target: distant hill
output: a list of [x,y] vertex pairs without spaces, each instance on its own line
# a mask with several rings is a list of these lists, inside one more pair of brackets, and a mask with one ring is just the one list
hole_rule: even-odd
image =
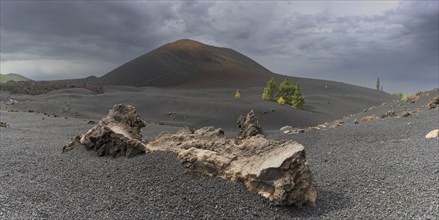
[[28,81],[32,79],[29,79],[21,75],[13,73],[5,74],[1,74],[0,72],[0,83],[4,83],[8,81]]
[[164,45],[129,62],[122,65],[101,77],[101,82],[107,85],[143,86],[164,87],[242,87],[265,84],[268,80],[276,75],[261,65],[237,51],[230,49],[211,46],[195,41],[187,39],[183,39],[170,43]]

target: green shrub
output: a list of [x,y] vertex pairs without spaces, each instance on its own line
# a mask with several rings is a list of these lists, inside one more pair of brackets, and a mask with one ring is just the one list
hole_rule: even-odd
[[262,99],[268,101],[276,101],[278,96],[278,89],[276,81],[273,77],[272,79],[267,82],[267,86],[265,87],[262,95]]
[[292,97],[294,94],[296,89],[294,85],[287,79],[289,78],[285,78],[283,82],[280,84],[279,89],[278,96],[281,97],[285,97],[284,99],[286,104],[291,104],[292,98]]

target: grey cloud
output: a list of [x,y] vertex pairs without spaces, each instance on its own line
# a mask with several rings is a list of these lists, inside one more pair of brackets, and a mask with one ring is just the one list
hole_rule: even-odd
[[[365,85],[370,85],[370,80],[375,81],[377,74],[384,80],[401,80],[400,87],[406,87],[408,82],[417,84],[409,86],[426,87],[437,81],[438,55],[438,3],[433,1],[419,2],[402,1],[397,8],[374,16],[339,16],[328,11],[312,14],[292,12],[290,2],[208,2],[204,1],[174,2],[138,2],[134,1],[122,2],[115,1],[71,2],[64,1],[14,2],[1,2],[1,46],[2,61],[18,59],[25,60],[37,57],[49,59],[76,60],[94,60],[98,62],[113,63],[115,67],[162,44],[182,38],[191,38],[220,46],[233,48],[259,61],[264,65],[278,73],[336,80]],[[93,74],[104,74],[107,69],[102,69],[102,72]]]

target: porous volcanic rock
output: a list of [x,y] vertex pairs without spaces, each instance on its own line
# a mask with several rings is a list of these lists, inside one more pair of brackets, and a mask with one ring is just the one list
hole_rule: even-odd
[[145,152],[145,145],[141,129],[147,124],[140,117],[133,106],[124,104],[115,105],[110,111],[108,115],[86,133],[86,134],[74,137],[70,143],[64,146],[63,151],[64,152],[74,149],[78,145],[82,145],[91,150],[97,151],[98,155],[101,156],[110,155],[116,157],[121,156],[131,157]]
[[305,147],[294,141],[275,141],[266,138],[260,133],[262,130],[253,112],[249,112],[245,117],[240,117],[238,125],[242,128],[236,139],[227,139],[222,129],[211,127],[206,127],[196,130],[185,128],[175,134],[163,133],[155,140],[148,143],[145,151],[169,151],[176,152],[184,167],[188,170],[210,176],[215,176],[226,179],[243,182],[248,189],[259,194],[274,203],[282,205],[294,205],[300,207],[306,203],[315,205],[317,194],[313,181],[312,175],[306,160]]

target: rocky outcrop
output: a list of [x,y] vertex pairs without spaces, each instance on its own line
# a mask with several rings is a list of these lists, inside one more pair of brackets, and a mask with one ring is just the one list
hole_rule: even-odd
[[240,117],[237,124],[241,129],[236,139],[226,139],[223,130],[212,127],[206,127],[196,130],[185,128],[175,134],[163,133],[155,140],[148,143],[145,151],[169,151],[176,152],[184,167],[193,172],[243,182],[249,190],[255,192],[277,204],[286,205],[295,205],[299,207],[306,203],[314,205],[317,195],[311,172],[307,163],[304,146],[292,141],[275,141],[266,138],[261,134],[262,130],[253,112],[251,112],[244,117]]
[[307,163],[304,146],[292,141],[276,141],[265,138],[262,133],[262,129],[253,111],[244,116],[240,117],[237,123],[241,130],[236,139],[228,139],[221,128],[207,127],[195,130],[186,127],[175,134],[165,133],[160,134],[157,139],[146,144],[143,140],[141,130],[145,126],[145,122],[138,116],[134,107],[129,105],[115,105],[108,115],[104,118],[85,134],[73,138],[71,142],[63,147],[63,152],[72,150],[80,144],[89,149],[97,151],[99,156],[109,155],[130,157],[143,152],[170,151],[178,154],[178,158],[186,169],[200,174],[243,182],[248,189],[259,194],[277,204],[284,205],[294,205],[300,207],[307,203],[315,205],[317,194],[310,169]]
[[146,124],[138,115],[135,108],[130,105],[120,104],[115,106],[108,112],[110,113],[85,134],[74,137],[70,143],[64,146],[63,152],[69,151],[80,145],[82,145],[91,150],[97,151],[98,155],[101,156],[110,155],[116,157],[121,156],[131,157],[145,152],[145,145],[141,130]]

